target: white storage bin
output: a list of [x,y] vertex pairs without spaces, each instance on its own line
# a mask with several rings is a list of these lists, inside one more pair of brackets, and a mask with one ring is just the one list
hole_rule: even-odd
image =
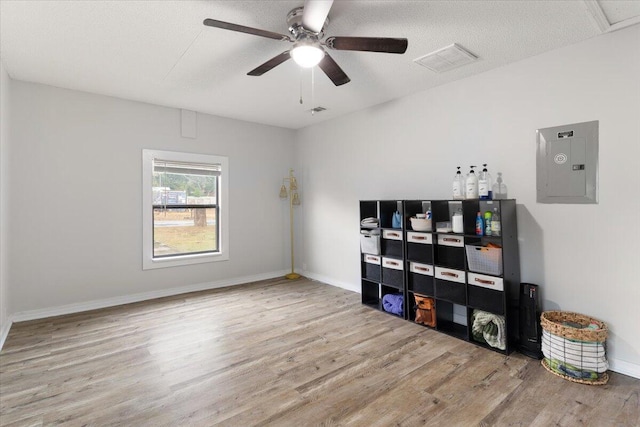
[[382,236],[384,239],[391,240],[395,240],[402,241],[402,233],[401,231],[389,230],[383,230]]
[[364,254],[364,278],[377,282],[380,282],[381,278],[381,257],[367,254]]
[[465,283],[465,272],[459,270],[447,268],[439,267],[435,267],[435,278],[460,283]]
[[434,274],[433,266],[427,264],[423,264],[414,262],[409,262],[410,268],[410,272],[425,275],[433,276]]
[[503,280],[502,278],[484,275],[473,273],[468,273],[468,284],[473,286],[477,286],[489,289],[500,291],[504,290]]
[[408,286],[410,291],[421,295],[430,296],[434,296],[434,268],[432,265],[413,262],[409,262]]
[[382,282],[383,284],[395,287],[400,290],[403,288],[404,279],[403,262],[404,261],[391,258],[382,257]]
[[439,235],[438,238],[438,244],[443,246],[460,247],[464,247],[464,241],[462,237],[451,236],[443,235]]
[[411,243],[426,244],[432,244],[432,236],[430,233],[408,232],[407,233],[407,242]]
[[465,272],[459,270],[439,267],[435,267],[435,295],[436,299],[440,299],[448,301],[455,304],[466,305],[466,281]]
[[382,264],[383,268],[388,268],[396,270],[403,270],[403,264],[401,260],[399,260],[391,258],[387,258],[383,257],[382,260]]
[[392,230],[383,230],[382,233],[383,240],[382,243],[382,255],[394,257],[399,258],[403,258],[403,235],[402,231]]
[[377,265],[381,265],[381,257],[377,256],[370,255],[366,255],[364,258],[365,262],[371,264]]
[[361,230],[361,235],[360,239],[361,247],[361,252],[367,254],[380,255],[380,235],[379,230],[370,230],[372,231],[365,230]]

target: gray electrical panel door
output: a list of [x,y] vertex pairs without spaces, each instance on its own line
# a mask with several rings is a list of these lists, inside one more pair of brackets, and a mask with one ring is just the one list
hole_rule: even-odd
[[598,203],[597,195],[598,131],[598,121],[593,121],[537,130],[537,202],[542,203]]

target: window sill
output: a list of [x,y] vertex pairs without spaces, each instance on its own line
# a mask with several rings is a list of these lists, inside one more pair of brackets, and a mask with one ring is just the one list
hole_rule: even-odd
[[169,257],[157,258],[145,257],[143,260],[143,270],[181,266],[211,262],[226,261],[229,259],[228,254],[221,252],[219,253],[205,254],[183,255]]

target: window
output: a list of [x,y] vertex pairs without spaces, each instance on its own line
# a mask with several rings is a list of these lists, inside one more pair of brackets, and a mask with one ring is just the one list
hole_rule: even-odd
[[228,260],[228,158],[219,156],[152,150],[143,150],[143,269],[150,269],[224,260]]

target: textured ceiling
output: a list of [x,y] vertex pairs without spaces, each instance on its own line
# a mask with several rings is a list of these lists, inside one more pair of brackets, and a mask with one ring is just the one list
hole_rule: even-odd
[[[575,0],[535,1],[381,1],[336,0],[329,15],[328,36],[361,36],[404,37],[410,41],[405,55],[341,51],[329,52],[351,79],[350,83],[336,88],[318,68],[313,74],[308,70],[302,71],[290,60],[259,77],[246,76],[248,71],[290,47],[289,43],[203,26],[203,19],[211,18],[286,34],[286,15],[292,9],[303,4],[303,0],[291,1],[51,1],[0,0],[0,54],[6,70],[13,79],[40,83],[289,128],[299,128],[436,86],[601,34],[592,7],[600,8],[606,21],[617,26],[639,22],[640,1]],[[416,58],[456,42],[479,57],[478,62],[438,75],[412,61]],[[328,110],[311,116],[307,110],[321,105]],[[299,103],[301,92],[304,104]]]

